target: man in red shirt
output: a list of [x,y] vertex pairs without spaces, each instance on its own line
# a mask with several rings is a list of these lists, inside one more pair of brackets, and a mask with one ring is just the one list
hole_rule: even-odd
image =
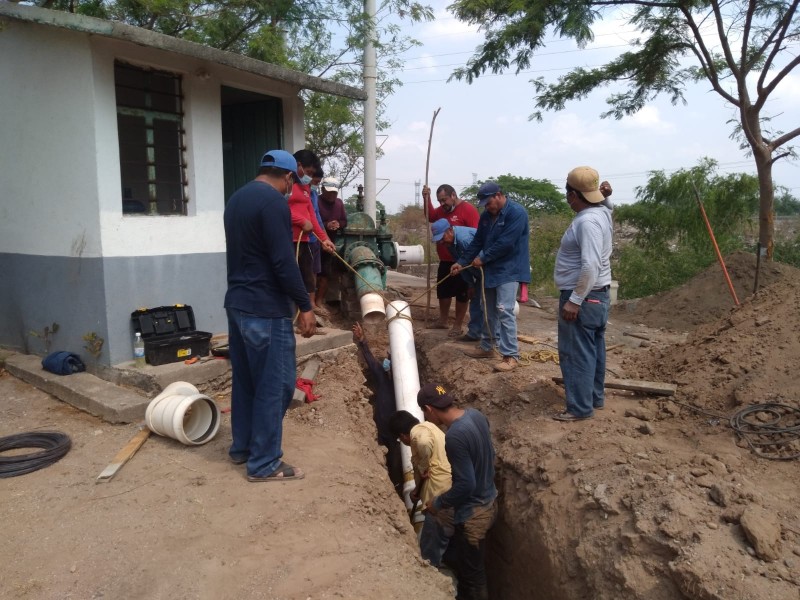
[[335,252],[335,247],[322,227],[317,220],[310,194],[310,184],[315,172],[315,165],[320,163],[317,156],[309,150],[303,149],[294,153],[294,157],[297,163],[297,170],[293,187],[288,202],[291,215],[292,231],[292,239],[296,256],[307,292],[308,291],[313,311],[317,314],[324,317],[328,316],[327,311],[324,307],[315,305],[316,278],[313,266],[313,259],[309,244],[309,232],[313,232],[319,240],[323,249],[328,252]]
[[[479,219],[478,211],[472,204],[459,198],[454,188],[446,183],[437,188],[436,195],[439,205],[438,209],[433,207],[429,186],[423,186],[422,194],[427,208],[426,212],[429,222],[433,223],[442,218],[446,219],[452,226],[460,226],[477,228]],[[437,298],[439,302],[439,321],[432,327],[438,329],[447,329],[448,317],[452,298],[456,297],[455,320],[449,336],[454,337],[461,336],[463,324],[468,307],[468,286],[465,280],[459,277],[450,277],[437,287]],[[450,273],[450,269],[455,261],[444,242],[438,242],[437,247],[437,253],[440,261],[437,274],[436,281],[439,281]]]

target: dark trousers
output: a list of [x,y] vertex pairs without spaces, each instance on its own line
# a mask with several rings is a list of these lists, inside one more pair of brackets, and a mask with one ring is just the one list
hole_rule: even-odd
[[458,581],[456,600],[488,600],[489,596],[485,566],[486,536],[496,517],[496,503],[492,502],[488,505],[476,507],[472,515],[466,522],[455,525],[454,532],[450,545],[455,549],[456,570]]

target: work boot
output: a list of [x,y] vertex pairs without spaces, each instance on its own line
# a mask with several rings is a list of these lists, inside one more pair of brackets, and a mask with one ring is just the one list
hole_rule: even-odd
[[496,350],[493,349],[485,350],[478,346],[477,348],[469,350],[465,350],[464,352],[468,357],[479,359],[498,358],[499,356]]
[[518,362],[514,357],[508,356],[503,358],[501,361],[493,366],[494,370],[500,372],[509,372],[518,367]]

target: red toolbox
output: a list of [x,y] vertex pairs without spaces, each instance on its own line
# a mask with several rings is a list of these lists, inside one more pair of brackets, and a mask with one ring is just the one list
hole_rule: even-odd
[[134,332],[141,332],[145,347],[145,357],[147,362],[154,366],[182,361],[196,356],[201,357],[209,355],[211,333],[196,330],[195,318],[192,307],[188,305],[176,305],[145,309],[138,309],[131,314]]

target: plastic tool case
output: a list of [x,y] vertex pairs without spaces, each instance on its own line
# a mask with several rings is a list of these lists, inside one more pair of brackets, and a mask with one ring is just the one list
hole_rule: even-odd
[[193,308],[187,305],[175,305],[146,309],[138,309],[131,314],[134,330],[141,332],[145,347],[145,357],[147,362],[154,366],[186,360],[195,356],[201,357],[209,354],[211,333],[196,330]]

